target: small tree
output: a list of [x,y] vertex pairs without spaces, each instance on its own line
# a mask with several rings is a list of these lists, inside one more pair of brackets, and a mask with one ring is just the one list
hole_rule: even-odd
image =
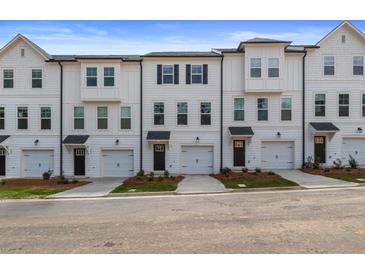
[[335,169],[342,169],[343,167],[342,160],[338,158],[334,161],[333,160],[333,165]]
[[169,178],[170,176],[170,174],[168,170],[165,170],[164,172],[164,176],[165,178]]
[[358,163],[355,158],[353,158],[350,154],[349,157],[349,165],[351,169],[357,169],[358,167]]

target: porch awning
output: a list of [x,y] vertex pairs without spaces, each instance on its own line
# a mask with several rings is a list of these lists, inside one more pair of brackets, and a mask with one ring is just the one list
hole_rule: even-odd
[[310,123],[310,124],[315,131],[320,132],[325,132],[334,133],[340,130],[339,129],[339,128],[334,125],[333,123],[327,122],[312,122],[314,123]]
[[148,131],[147,136],[147,140],[151,141],[155,140],[162,141],[168,141],[170,138],[170,131]]
[[4,141],[10,137],[10,135],[0,135],[0,144]]
[[233,136],[238,136],[243,137],[248,136],[246,137],[251,137],[255,134],[254,133],[251,127],[229,127],[230,135]]
[[89,135],[69,135],[63,140],[63,144],[68,145],[84,145],[88,139],[89,137]]

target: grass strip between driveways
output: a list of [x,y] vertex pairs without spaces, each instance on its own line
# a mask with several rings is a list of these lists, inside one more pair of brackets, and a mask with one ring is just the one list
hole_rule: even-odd
[[0,188],[0,199],[12,199],[33,198],[41,198],[60,192],[65,191],[61,189],[44,189],[40,188],[24,187],[13,187],[11,188]]
[[156,177],[152,179],[145,176],[143,177],[132,177],[127,179],[123,183],[112,191],[112,193],[141,192],[153,192],[168,191],[172,191],[176,190],[178,183],[184,178],[183,176],[169,177],[168,178],[162,177]]

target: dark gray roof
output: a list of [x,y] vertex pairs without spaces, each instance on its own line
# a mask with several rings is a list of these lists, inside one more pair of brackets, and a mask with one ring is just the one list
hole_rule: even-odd
[[147,138],[147,140],[169,140],[170,138],[170,131],[148,131]]
[[216,48],[214,49],[224,53],[234,53],[241,52],[243,51],[238,51],[238,49],[236,48]]
[[292,41],[277,40],[268,38],[263,38],[257,37],[241,42],[246,44],[255,43],[286,43],[290,44]]
[[144,55],[141,57],[218,57],[222,55],[218,53],[211,51],[191,51],[181,52],[176,51],[172,52],[151,52]]
[[339,131],[339,127],[338,129],[333,123],[327,122],[313,122],[309,124],[316,130],[319,131]]
[[69,135],[63,140],[63,144],[84,144],[87,140],[89,137],[89,135]]
[[6,140],[6,139],[10,137],[10,135],[0,135],[0,143],[1,143]]
[[75,61],[85,59],[89,59],[110,60],[114,60],[133,61],[140,61],[141,57],[138,55],[52,55],[52,59],[55,61]]
[[250,136],[254,135],[254,133],[251,127],[229,127],[230,134],[233,135],[245,135]]

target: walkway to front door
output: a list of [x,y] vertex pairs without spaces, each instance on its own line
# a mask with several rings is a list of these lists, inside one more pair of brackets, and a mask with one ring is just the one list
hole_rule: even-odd
[[341,180],[331,178],[323,176],[305,173],[299,170],[275,170],[275,173],[286,179],[296,183],[302,187],[307,188],[322,188],[345,187],[349,187],[358,186],[359,184]]
[[179,183],[177,188],[178,189],[174,192],[178,194],[207,193],[211,193],[228,192],[231,190],[225,188],[225,186],[220,182],[216,179],[210,176],[206,175],[186,175],[184,179]]

